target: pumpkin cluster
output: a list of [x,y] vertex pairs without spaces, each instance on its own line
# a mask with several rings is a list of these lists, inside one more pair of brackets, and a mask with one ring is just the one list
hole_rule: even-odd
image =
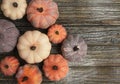
[[[31,0],[28,5],[26,0],[2,0],[1,10],[2,10],[4,15],[12,20],[22,19],[25,14],[27,14],[27,18],[30,23],[31,23],[33,27],[38,28],[44,29],[48,29],[48,33],[46,34],[41,32],[37,30],[30,31],[26,31],[23,35],[20,35],[19,32],[16,27],[12,22],[2,19],[0,21],[0,53],[3,53],[13,51],[17,46],[18,53],[20,58],[26,62],[26,64],[21,66],[19,60],[15,57],[17,56],[7,56],[3,58],[0,62],[0,69],[2,73],[6,76],[12,76],[16,73],[16,78],[18,82],[18,84],[41,84],[42,82],[42,75],[43,75],[40,69],[36,64],[39,63],[43,62],[43,67],[42,67],[44,74],[49,80],[54,81],[58,81],[64,78],[67,74],[69,70],[68,60],[74,62],[82,60],[80,59],[87,54],[87,45],[83,39],[78,35],[67,35],[67,31],[66,31],[65,27],[59,24],[55,24],[59,16],[58,5],[52,0]],[[60,54],[49,54],[51,53],[52,43],[54,44],[58,44],[62,43],[61,51],[62,49],[62,55]]]

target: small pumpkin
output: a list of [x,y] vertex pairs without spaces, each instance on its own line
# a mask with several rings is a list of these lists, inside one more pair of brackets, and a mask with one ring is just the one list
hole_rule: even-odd
[[34,27],[38,28],[42,28],[45,29],[54,24],[59,16],[58,7],[56,3],[52,0],[31,0],[31,2],[30,2],[28,7],[27,8],[27,17],[28,19]]
[[15,74],[18,68],[20,63],[18,62],[20,61],[16,60],[18,59],[13,56],[9,56],[5,57],[5,58],[1,60],[0,64],[1,72],[6,76],[11,76]]
[[31,63],[38,63],[42,61],[44,59],[48,57],[51,49],[51,43],[49,41],[48,36],[43,33],[40,32],[36,30],[32,31],[28,31],[24,33],[26,34],[24,34],[20,37],[18,42],[17,47],[20,57],[26,61],[26,62]]
[[7,17],[8,17],[13,20],[20,19],[25,15],[25,13],[27,6],[26,0],[2,0],[1,9],[2,10],[4,15]]
[[87,53],[87,45],[84,40],[79,36],[81,35],[76,35],[78,34],[74,35],[68,35],[68,37],[63,41],[62,48],[62,53],[65,58],[70,61],[73,62],[73,61],[76,62],[80,61],[82,57],[86,55]]
[[50,79],[52,81],[58,81],[64,78],[67,74],[69,70],[68,64],[67,60],[62,57],[62,55],[58,54],[53,54],[51,55],[46,59],[44,61],[43,69],[45,73],[45,76],[49,78],[47,79]]
[[16,76],[18,83],[19,84],[41,84],[42,80],[42,76],[41,72],[37,66],[35,65],[26,64],[26,65],[20,67],[16,75]]
[[18,36],[19,36],[19,31],[18,30],[12,22],[2,19],[0,19],[0,53],[9,52],[13,50],[16,45]]
[[53,42],[55,44],[61,43],[66,37],[67,35],[67,33],[65,29],[62,25],[60,25],[54,24],[56,25],[51,26],[48,31],[48,36],[51,42]]

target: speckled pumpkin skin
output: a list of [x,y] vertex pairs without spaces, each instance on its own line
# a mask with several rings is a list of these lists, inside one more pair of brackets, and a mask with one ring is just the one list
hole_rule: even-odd
[[7,52],[9,52],[13,50],[16,44],[18,36],[19,36],[19,31],[18,30],[12,22],[2,19],[0,21],[0,53]]
[[28,21],[30,21],[33,26],[37,28],[47,29],[48,27],[54,24],[59,16],[59,13],[57,4],[52,0],[31,0],[31,1],[28,6],[27,9],[27,17]]
[[1,72],[6,76],[11,76],[15,74],[20,64],[18,60],[18,59],[13,56],[9,56],[5,57],[5,58],[1,60],[0,64]]
[[68,35],[68,37],[63,41],[62,48],[61,48],[63,56],[68,60],[72,62],[77,62],[81,61],[81,58],[87,54],[87,45],[83,39],[78,35],[77,34],[75,35]]
[[52,25],[49,29],[48,32],[47,36],[48,35],[50,41],[55,44],[61,43],[67,36],[67,33],[65,28],[61,25],[55,24],[56,25]]
[[64,76],[65,78],[69,70],[68,63],[69,62],[65,59],[64,59],[62,55],[58,54],[51,54],[48,58],[44,60],[43,70],[44,70],[45,75],[49,80],[54,81],[58,81],[64,78]]
[[37,66],[35,65],[26,64],[26,65],[20,67],[17,74],[16,75],[16,79],[17,77],[18,84],[41,84],[42,80],[42,76],[41,72]]

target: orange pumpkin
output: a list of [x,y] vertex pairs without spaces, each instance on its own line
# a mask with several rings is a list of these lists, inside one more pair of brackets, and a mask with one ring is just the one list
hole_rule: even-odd
[[20,67],[17,74],[16,75],[16,79],[17,77],[18,84],[41,84],[42,81],[42,77],[41,72],[37,66],[35,65],[26,64],[26,65]]
[[49,56],[44,62],[43,69],[45,73],[45,76],[49,78],[47,79],[50,79],[52,81],[58,81],[66,76],[69,70],[68,64],[67,60],[63,58],[60,54],[56,54],[56,55],[53,54]]
[[57,5],[54,1],[50,0],[32,0],[29,4],[28,8],[27,9],[27,17],[28,19],[34,27],[38,28],[42,28],[45,29],[54,24],[59,16],[58,6]]
[[48,31],[48,36],[51,42],[53,42],[55,44],[61,43],[66,37],[67,35],[67,33],[65,29],[62,25],[58,25],[56,24],[52,26],[51,27]]
[[13,56],[10,56],[6,57],[2,60],[1,60],[0,64],[1,72],[6,76],[11,76],[15,74],[19,66],[19,61]]

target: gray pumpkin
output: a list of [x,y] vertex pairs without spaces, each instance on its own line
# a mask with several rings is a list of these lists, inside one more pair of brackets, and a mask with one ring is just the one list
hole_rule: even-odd
[[2,19],[0,21],[0,53],[7,52],[9,52],[13,50],[16,45],[17,39],[19,35],[19,31],[18,30],[12,22]]
[[78,35],[77,34],[75,35],[68,35],[68,37],[63,41],[62,48],[62,53],[64,57],[68,60],[72,62],[77,62],[81,60],[81,58],[87,54],[87,45],[83,39]]

